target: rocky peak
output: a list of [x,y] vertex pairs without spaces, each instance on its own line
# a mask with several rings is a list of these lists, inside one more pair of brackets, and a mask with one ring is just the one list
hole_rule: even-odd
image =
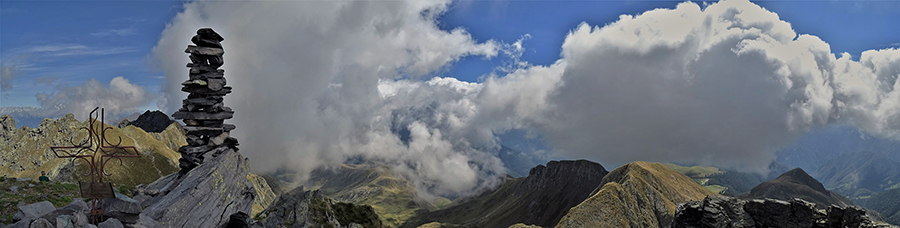
[[826,190],[823,185],[800,168],[796,168],[781,175],[774,180],[764,182],[758,185],[751,190],[747,197],[760,199],[767,198],[786,200],[790,200],[797,198],[812,202],[823,208],[829,205],[847,206],[852,205],[850,200],[839,194]]
[[[146,132],[151,132],[158,133],[164,131],[168,126],[175,121],[171,119],[166,114],[160,111],[152,111],[147,110],[147,111],[140,115],[136,120],[128,122],[128,123],[124,125],[132,125],[142,129]],[[123,122],[128,120],[126,118]]]
[[822,186],[824,185],[800,168],[795,168],[784,173],[775,179],[775,181],[780,181],[796,183],[813,188],[811,189],[821,192],[825,193],[829,192]]
[[561,161],[549,161],[546,166],[539,165],[531,169],[523,184],[525,190],[529,190],[535,188],[545,188],[549,186],[558,186],[575,184],[580,185],[592,185],[590,188],[596,187],[600,180],[609,172],[601,165],[592,161],[582,160],[565,160]]

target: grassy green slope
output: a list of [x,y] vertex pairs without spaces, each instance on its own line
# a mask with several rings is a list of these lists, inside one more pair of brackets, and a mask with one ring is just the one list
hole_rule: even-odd
[[317,170],[310,174],[310,179],[304,185],[311,189],[318,189],[324,194],[337,200],[362,205],[370,205],[383,221],[385,225],[395,227],[401,224],[414,215],[419,210],[435,210],[438,206],[447,204],[449,200],[442,198],[435,199],[434,203],[425,201],[417,197],[416,191],[408,181],[394,176],[386,167],[370,164],[355,165],[345,164],[340,167],[332,170],[322,169]]

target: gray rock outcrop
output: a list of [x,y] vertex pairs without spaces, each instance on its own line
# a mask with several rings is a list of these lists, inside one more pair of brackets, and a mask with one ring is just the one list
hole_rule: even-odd
[[816,204],[800,199],[795,199],[788,201],[772,199],[759,199],[745,200],[728,197],[708,197],[701,200],[688,202],[678,206],[674,221],[671,227],[676,228],[707,227],[738,228],[761,227],[786,228],[803,227],[828,228],[834,227],[853,228],[894,227],[887,224],[874,222],[863,209],[857,206],[840,207],[833,205],[829,206],[825,209],[816,209]]
[[141,200],[143,204],[149,206],[142,211],[141,216],[168,227],[219,227],[228,222],[229,216],[236,213],[241,212],[250,214],[256,192],[252,184],[246,177],[250,169],[247,160],[234,150],[227,150],[220,155],[211,159],[185,174],[177,173],[159,179],[158,181],[137,189],[135,198]]

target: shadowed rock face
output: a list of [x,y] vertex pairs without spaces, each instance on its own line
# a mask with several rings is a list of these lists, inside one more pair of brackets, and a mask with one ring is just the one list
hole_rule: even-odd
[[801,199],[796,199],[789,201],[784,201],[772,199],[760,199],[744,200],[728,197],[708,197],[702,200],[692,201],[679,206],[673,223],[671,227],[676,228],[701,227],[743,228],[756,227],[790,228],[799,227],[892,227],[886,224],[878,224],[869,217],[862,208],[855,206],[846,207],[830,206],[823,210],[816,209],[816,205]]
[[139,116],[136,120],[128,123],[127,125],[132,125],[140,128],[147,132],[151,132],[158,133],[164,131],[171,124],[175,121],[171,119],[166,114],[160,111],[149,111],[149,110]]
[[829,205],[835,205],[845,207],[853,204],[846,198],[836,193],[826,190],[823,185],[800,168],[796,168],[783,174],[774,180],[764,182],[753,188],[748,195],[749,198],[755,198],[759,199],[768,198],[784,200],[791,200],[795,198],[799,198],[814,203],[821,209],[825,208]]
[[540,165],[530,169],[528,177],[514,179],[510,178],[495,191],[481,195],[470,200],[448,208],[418,215],[407,222],[401,227],[413,227],[436,221],[450,226],[455,225],[474,227],[508,227],[517,223],[531,224],[546,227],[554,226],[570,208],[580,203],[589,196],[590,192],[598,186],[601,180],[608,172],[599,164],[584,160],[576,161],[551,161],[546,166]]

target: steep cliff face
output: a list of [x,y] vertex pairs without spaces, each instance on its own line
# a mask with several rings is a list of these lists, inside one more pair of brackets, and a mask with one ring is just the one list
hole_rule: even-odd
[[447,226],[452,226],[456,225],[474,227],[508,227],[517,223],[531,224],[539,226],[548,227],[555,225],[569,209],[586,199],[592,190],[598,186],[603,177],[608,173],[600,164],[584,160],[576,161],[551,161],[546,166],[540,165],[531,169],[527,177],[514,179],[510,177],[498,189],[445,209],[425,213],[418,215],[406,223],[402,227],[414,227],[433,222],[439,222]]
[[564,228],[569,227],[667,227],[672,223],[676,210],[676,205],[694,199],[701,199],[709,195],[714,195],[686,176],[667,168],[663,164],[643,162],[639,161],[627,164],[615,169],[603,178],[601,184],[589,198],[569,210],[556,226]]
[[728,197],[709,197],[702,200],[692,201],[679,206],[672,228],[705,227],[740,228],[761,227],[785,228],[792,227],[852,227],[856,228],[883,227],[892,227],[889,225],[873,221],[862,208],[854,206],[847,207],[829,206],[824,209],[817,209],[816,204],[800,199],[795,199],[788,201],[784,201],[772,199],[760,199],[744,200]]
[[785,200],[791,200],[795,198],[799,198],[814,203],[820,208],[824,208],[830,205],[835,205],[845,207],[853,204],[846,198],[836,193],[826,190],[824,186],[814,178],[801,169],[797,168],[784,173],[774,180],[764,182],[753,188],[747,197],[760,199],[767,198]]

